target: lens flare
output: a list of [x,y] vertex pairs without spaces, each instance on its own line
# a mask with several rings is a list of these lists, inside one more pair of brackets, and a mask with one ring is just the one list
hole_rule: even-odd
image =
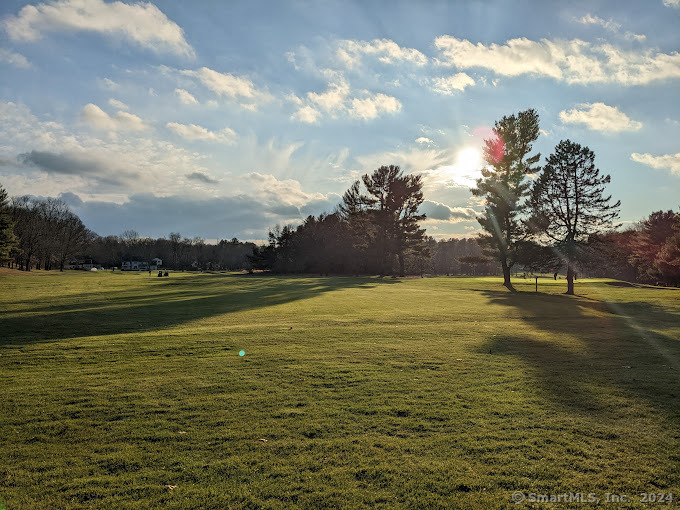
[[243,350],[239,351],[239,356],[243,357],[244,355],[245,357],[245,352],[246,351]]
[[489,163],[497,164],[502,160],[505,154],[505,148],[504,143],[501,137],[496,133],[494,133],[494,136],[490,138],[485,140],[485,155]]

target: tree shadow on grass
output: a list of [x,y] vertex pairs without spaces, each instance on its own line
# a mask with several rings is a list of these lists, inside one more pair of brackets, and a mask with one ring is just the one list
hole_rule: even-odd
[[344,289],[366,289],[382,285],[399,284],[400,280],[369,277],[311,277],[225,274],[219,275],[188,276],[172,279],[148,279],[137,285],[114,290],[103,289],[100,293],[87,292],[65,296],[63,302],[50,304],[49,298],[37,299],[30,309],[7,313],[0,320],[0,345],[22,345],[45,341],[91,336],[137,333],[158,330],[207,317],[269,307],[314,297],[319,295]]
[[[501,291],[481,291],[494,304],[499,304],[516,312],[527,327],[527,335],[509,335],[492,337],[482,348],[482,352],[494,355],[510,356],[522,359],[536,375],[540,389],[559,406],[586,413],[607,413],[611,406],[611,399],[633,394],[640,396],[655,408],[673,416],[679,417],[680,405],[680,339],[677,334],[677,326],[680,322],[680,312],[676,309],[645,301],[611,302],[580,296],[523,293],[513,294]],[[549,332],[552,336],[546,338],[541,332]]]
[[604,285],[616,287],[629,288],[634,288],[654,290],[662,290],[677,291],[678,289],[674,287],[666,287],[635,283],[631,282],[623,281],[605,281],[607,282],[602,282]]

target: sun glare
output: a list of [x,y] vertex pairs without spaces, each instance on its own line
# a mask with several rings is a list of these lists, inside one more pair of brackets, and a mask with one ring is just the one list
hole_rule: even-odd
[[474,185],[476,180],[481,176],[481,169],[483,165],[482,156],[480,150],[473,147],[466,147],[458,152],[455,163],[450,166],[444,167],[446,173],[448,177],[455,185],[462,186],[470,186]]
[[471,172],[479,169],[482,165],[482,159],[480,151],[475,148],[469,147],[462,150],[458,153],[456,164],[462,171],[467,171]]

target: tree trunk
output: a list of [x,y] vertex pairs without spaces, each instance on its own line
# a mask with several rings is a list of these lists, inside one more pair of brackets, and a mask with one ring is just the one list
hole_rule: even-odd
[[566,294],[569,295],[574,295],[574,273],[571,261],[568,262],[567,274],[567,278],[568,288]]
[[503,285],[509,290],[512,292],[516,292],[516,290],[513,286],[510,279],[510,268],[507,264],[506,260],[504,258],[502,261],[501,259],[501,264],[503,271],[504,281]]
[[387,264],[386,241],[386,232],[385,228],[382,228],[378,237],[378,244],[377,248],[378,252],[378,260],[380,268],[380,276],[386,276],[388,272]]
[[398,254],[399,266],[399,276],[401,277],[405,277],[405,267],[404,256],[403,252],[400,251]]

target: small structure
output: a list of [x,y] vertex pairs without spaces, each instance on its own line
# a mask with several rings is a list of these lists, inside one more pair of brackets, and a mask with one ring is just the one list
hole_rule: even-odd
[[121,271],[148,271],[150,268],[148,262],[140,261],[122,261],[121,266]]
[[71,269],[89,271],[93,269],[98,267],[98,264],[94,263],[93,260],[88,258],[89,259],[83,259],[79,260],[71,261],[68,266]]

